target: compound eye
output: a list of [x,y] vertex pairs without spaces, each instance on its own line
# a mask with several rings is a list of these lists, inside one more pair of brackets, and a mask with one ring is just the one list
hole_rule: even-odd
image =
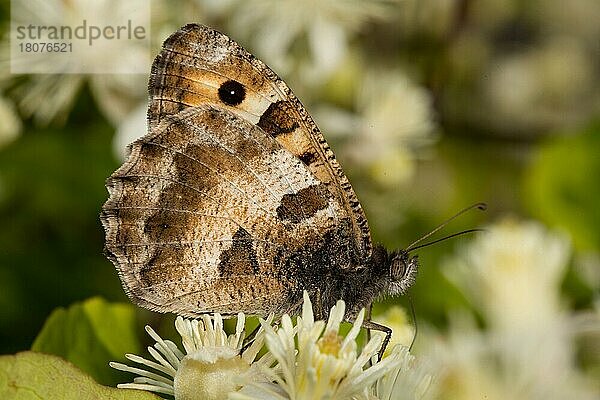
[[406,264],[403,259],[398,258],[393,261],[391,270],[392,276],[393,279],[398,280],[402,278],[405,275],[406,271]]

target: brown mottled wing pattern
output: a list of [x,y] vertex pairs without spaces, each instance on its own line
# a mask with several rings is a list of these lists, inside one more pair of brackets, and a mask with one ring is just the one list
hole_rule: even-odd
[[[224,34],[202,25],[191,24],[182,28],[167,39],[163,45],[163,50],[154,61],[149,85],[150,103],[148,116],[151,129],[161,122],[168,115],[175,114],[187,108],[205,104],[217,104],[259,126],[305,164],[318,180],[324,184],[343,206],[351,217],[352,229],[361,258],[366,259],[371,255],[372,245],[367,220],[355,193],[320,131],[301,103],[283,81],[268,67]],[[227,81],[241,82],[245,90],[245,100],[239,104],[223,104],[218,95],[218,89]]]
[[[148,135],[132,144],[129,159],[108,179],[110,197],[103,208],[102,218],[107,234],[106,251],[116,266],[128,294],[138,303],[153,310],[174,312],[192,316],[208,312],[235,313],[240,311],[255,314],[289,312],[301,289],[296,273],[287,274],[283,267],[299,268],[300,264],[286,256],[322,249],[325,234],[351,229],[343,226],[345,211],[324,185],[315,178],[303,163],[257,126],[231,112],[203,104],[166,117]],[[340,240],[336,252],[348,255],[339,259],[349,261],[352,242]]]
[[188,25],[171,36],[154,62],[150,82],[149,133],[131,145],[128,159],[107,181],[110,197],[103,207],[101,218],[106,231],[106,253],[115,265],[128,295],[137,303],[153,310],[193,316],[208,312],[262,314],[292,312],[302,297],[302,289],[316,290],[315,280],[327,279],[328,271],[344,271],[361,266],[371,254],[371,241],[365,217],[352,189],[317,127],[287,86],[266,66],[224,35],[200,25]]

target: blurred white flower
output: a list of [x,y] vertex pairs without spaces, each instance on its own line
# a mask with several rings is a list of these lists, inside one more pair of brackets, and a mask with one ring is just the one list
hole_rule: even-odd
[[[453,260],[446,262],[445,269],[447,274],[480,311],[488,327],[487,331],[480,331],[472,319],[464,315],[453,317],[448,338],[436,341],[429,354],[437,362],[443,395],[457,399],[487,398],[492,399],[562,399],[566,398],[589,399],[597,398],[592,385],[575,366],[574,337],[590,326],[581,324],[576,316],[569,315],[560,298],[560,283],[565,273],[570,252],[568,239],[562,234],[548,231],[538,222],[524,222],[508,218],[489,227],[487,232],[481,234]],[[595,326],[600,326],[597,320]]]
[[415,357],[409,353],[408,347],[398,345],[393,347],[388,358],[399,360],[399,363],[394,371],[389,372],[380,378],[375,385],[375,398],[379,400],[421,400],[433,398],[434,392],[433,376],[432,376],[428,366],[421,364],[417,364]]
[[[111,367],[138,375],[133,383],[119,384],[119,388],[137,389],[172,395],[178,400],[210,400],[225,399],[230,392],[237,390],[249,381],[261,379],[261,367],[270,366],[274,359],[268,355],[255,360],[264,343],[264,334],[262,328],[257,334],[253,343],[242,352],[245,318],[243,313],[238,314],[236,332],[228,336],[223,329],[223,321],[220,314],[216,313],[213,318],[205,314],[200,320],[177,318],[175,322],[176,329],[181,336],[185,354],[171,341],[163,339],[147,325],[145,330],[157,343],[152,347],[148,347],[148,351],[156,361],[148,360],[134,354],[127,354],[126,358],[146,368],[144,369],[114,362],[109,363]],[[264,322],[265,327],[269,324]]]
[[[141,46],[133,46],[131,41],[105,41],[98,41],[92,46],[84,46],[70,53],[68,58],[60,53],[49,53],[43,58],[36,58],[34,68],[42,73],[25,75],[8,73],[8,63],[2,64],[2,74],[3,86],[9,86],[19,108],[25,117],[33,117],[36,123],[45,125],[53,121],[63,122],[66,118],[82,88],[87,84],[100,109],[113,124],[117,124],[140,101],[146,98],[146,84],[147,76],[143,74],[91,73],[87,74],[75,73],[49,73],[53,71],[60,71],[61,65],[66,71],[74,65],[81,65],[85,71],[131,71],[131,66],[147,66],[150,62],[147,49]],[[98,26],[112,26],[136,10],[131,8],[133,3],[110,0],[97,1],[81,0],[32,0],[26,3],[20,2],[12,14],[13,23],[27,26],[33,22],[38,22],[44,26],[69,26],[74,29],[88,19],[90,15],[94,16],[93,23]],[[20,62],[31,63],[29,58],[20,59],[16,58],[10,61],[18,67]]]
[[[228,25],[231,32],[251,40],[254,50],[265,59],[280,73],[286,75],[293,69],[306,79],[319,80],[334,71],[344,59],[348,49],[348,43],[353,34],[359,31],[365,22],[372,20],[382,21],[393,16],[389,12],[390,7],[395,7],[398,1],[372,0],[311,0],[307,1],[285,0],[265,0],[249,2],[238,0],[238,6],[234,9]],[[289,57],[294,47],[304,40],[308,48],[307,58]]]
[[73,74],[63,75],[56,75],[36,74],[34,75],[28,75],[24,81],[18,83],[16,87],[12,90],[13,96],[20,111],[26,118],[33,117],[34,121],[41,125],[46,125],[53,121],[64,122],[76,99],[77,95],[82,87],[85,79],[80,75]]
[[480,233],[472,244],[462,251],[454,261],[449,262],[445,269],[450,278],[460,286],[473,303],[481,308],[489,323],[502,328],[512,329],[524,326],[538,326],[553,322],[561,310],[559,285],[566,271],[570,250],[568,238],[563,234],[548,231],[538,222],[522,222],[515,219],[507,218],[487,228],[487,232]]
[[439,388],[444,397],[458,400],[485,399],[489,400],[514,399],[526,399],[523,395],[518,396],[509,389],[518,382],[508,382],[503,368],[499,366],[496,357],[497,349],[493,348],[493,341],[489,340],[478,330],[474,321],[463,315],[459,316],[455,315],[451,322],[448,333],[434,337],[430,332],[427,336],[427,354],[435,367]]
[[515,130],[522,132],[537,132],[542,130],[566,128],[585,119],[594,106],[591,96],[596,95],[590,88],[594,72],[593,62],[584,45],[575,39],[566,36],[548,39],[544,45],[529,50],[497,57],[488,67],[490,71],[482,76],[481,84],[484,89],[485,100],[494,111],[480,116],[484,121],[488,121],[506,131]]
[[[449,398],[459,400],[483,399],[494,400],[510,399],[535,400],[552,400],[569,399],[588,400],[597,399],[600,393],[595,385],[593,378],[587,377],[574,366],[573,342],[546,340],[544,333],[538,332],[533,336],[522,335],[521,342],[507,341],[502,333],[494,330],[481,331],[474,320],[465,315],[452,315],[449,333],[432,338],[427,339],[426,353],[421,356],[430,360],[432,368],[436,373],[435,387],[441,398]],[[552,337],[556,332],[548,331]],[[555,357],[561,353],[565,357]],[[556,346],[560,346],[557,352]]]
[[415,160],[426,146],[433,142],[435,129],[434,114],[431,97],[427,91],[418,85],[400,71],[371,71],[365,75],[356,103],[357,112],[360,116],[360,126],[348,152],[358,164],[369,169],[372,178],[386,188],[408,183],[415,173]]

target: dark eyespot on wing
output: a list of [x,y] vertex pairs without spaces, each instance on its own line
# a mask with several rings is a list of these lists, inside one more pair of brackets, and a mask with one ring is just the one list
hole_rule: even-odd
[[279,135],[292,132],[299,127],[298,122],[292,117],[293,113],[293,106],[287,101],[277,101],[279,102],[272,103],[261,116],[257,125],[263,129],[266,132],[275,137]]
[[234,235],[232,239],[232,244],[230,248],[222,252],[218,266],[220,277],[240,275],[252,275],[259,272],[259,267],[256,252],[252,244],[252,237],[244,228],[240,227]]
[[297,224],[306,218],[310,218],[320,210],[325,209],[328,205],[331,195],[325,184],[319,184],[310,186],[300,190],[294,194],[287,194],[282,197],[281,203],[276,209],[278,217],[283,220],[287,220]]
[[244,100],[246,96],[246,90],[242,84],[234,80],[230,80],[225,82],[219,87],[218,92],[220,100],[226,104],[231,106],[235,106],[241,104]]

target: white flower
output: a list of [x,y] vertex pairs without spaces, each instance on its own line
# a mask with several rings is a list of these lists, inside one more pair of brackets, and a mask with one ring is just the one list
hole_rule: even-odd
[[[176,328],[182,338],[183,352],[171,341],[164,340],[149,327],[145,329],[157,343],[148,349],[154,361],[130,354],[125,356],[146,369],[112,362],[111,367],[138,375],[133,383],[119,384],[118,387],[145,390],[174,396],[176,400],[190,399],[273,400],[293,400],[346,399],[363,400],[424,399],[430,388],[431,376],[409,353],[405,346],[396,346],[379,362],[376,357],[382,342],[382,335],[375,335],[360,351],[356,340],[360,332],[364,316],[364,309],[360,312],[348,333],[344,335],[339,333],[345,312],[345,303],[340,300],[331,310],[327,321],[315,321],[310,300],[305,291],[302,313],[294,326],[289,315],[282,315],[280,329],[274,329],[271,325],[272,316],[266,321],[260,319],[261,327],[253,343],[240,354],[244,337],[244,315],[239,313],[235,333],[228,336],[223,329],[223,320],[218,313],[212,318],[205,314],[200,320],[176,319]],[[257,360],[257,355],[266,343],[267,352]]]
[[[360,331],[364,316],[364,309],[360,312],[347,335],[341,337],[339,329],[344,317],[345,303],[339,300],[331,310],[327,324],[323,321],[315,321],[310,300],[305,291],[302,316],[298,317],[295,327],[287,314],[282,317],[280,329],[276,331],[263,321],[266,337],[266,345],[278,364],[276,368],[271,368],[265,372],[274,383],[270,385],[249,383],[240,392],[229,395],[231,399],[276,399],[280,400],[291,399],[300,400],[307,399],[349,399],[355,397],[365,398],[376,381],[386,374],[395,370],[403,362],[397,357],[388,357],[365,369],[365,365],[378,353],[382,340],[380,335],[374,336],[359,353],[357,349],[356,339]],[[295,344],[297,338],[297,349]]]
[[368,170],[370,176],[384,187],[395,187],[399,184],[407,184],[415,173],[415,161],[425,148],[433,142],[434,138],[433,134],[436,127],[431,97],[428,92],[399,71],[375,71],[364,76],[356,103],[356,108],[360,121],[348,152],[355,162]]
[[448,338],[437,340],[427,347],[434,362],[438,366],[440,387],[445,397],[456,399],[486,398],[491,399],[598,399],[591,382],[575,367],[574,340],[575,336],[600,325],[598,318],[586,317],[587,321],[582,320],[580,315],[569,314],[560,297],[560,284],[566,270],[569,253],[569,242],[562,234],[548,231],[538,222],[525,222],[507,218],[490,226],[487,232],[480,234],[454,261],[446,263],[446,271],[479,310],[487,325],[487,330],[480,330],[471,315],[452,315]]
[[[14,97],[21,112],[27,117],[33,117],[37,123],[44,125],[54,121],[61,122],[65,120],[82,88],[87,85],[97,104],[106,117],[115,124],[125,117],[136,104],[146,97],[146,75],[138,73],[105,73],[125,70],[131,72],[131,66],[149,69],[150,58],[148,49],[131,41],[98,41],[92,46],[81,46],[67,55],[63,53],[46,53],[43,58],[38,57],[33,61],[27,58],[14,57],[11,61],[15,67],[25,65],[41,73],[26,75],[8,74],[8,63],[2,65],[2,83]],[[33,23],[38,25],[55,27],[68,26],[73,29],[82,25],[84,20],[89,24],[100,26],[113,26],[131,15],[138,15],[137,9],[127,2],[112,0],[93,2],[85,0],[31,0],[27,2],[17,2],[13,15],[13,24],[27,26]],[[102,73],[57,73],[63,70],[70,71],[73,65],[82,66],[82,72],[104,72]]]
[[546,321],[553,320],[560,309],[559,286],[566,271],[570,248],[568,239],[562,234],[555,232],[549,232],[538,222],[521,222],[512,218],[506,218],[488,228],[487,232],[479,234],[472,244],[462,251],[459,257],[446,265],[445,270],[450,278],[457,283],[476,305],[480,306],[489,323],[508,328],[519,326],[538,326]]
[[[223,329],[223,319],[217,312],[213,318],[205,314],[200,320],[177,318],[175,324],[177,330],[181,337],[185,354],[171,341],[162,339],[153,329],[146,325],[146,331],[157,343],[152,347],[148,347],[149,352],[155,361],[148,360],[137,355],[127,354],[126,358],[138,364],[156,371],[155,372],[114,362],[109,363],[111,367],[139,375],[133,383],[119,384],[119,388],[137,389],[172,395],[178,400],[196,399],[200,400],[225,399],[228,393],[237,390],[249,381],[261,379],[260,369],[262,365],[269,366],[273,363],[272,357],[266,356],[255,362],[257,355],[264,343],[264,336],[262,328],[258,333],[253,343],[241,354],[244,336],[245,317],[243,313],[238,314],[236,332],[228,336]],[[265,327],[269,324],[264,322]]]
[[[466,315],[452,315],[449,333],[436,338],[427,345],[427,354],[422,356],[430,359],[436,373],[436,390],[442,394],[441,398],[449,398],[457,400],[485,399],[492,400],[512,399],[533,400],[554,400],[567,399],[590,400],[598,398],[597,385],[594,380],[587,379],[574,365],[574,357],[572,343],[564,340],[555,340],[557,331],[548,331],[549,341],[543,332],[536,332],[532,335],[520,337],[521,345],[516,341],[507,341],[504,333],[497,330],[481,331],[473,319]],[[568,324],[576,322],[572,319]]]
[[431,388],[433,377],[424,364],[416,364],[416,358],[409,353],[408,347],[395,345],[387,358],[398,360],[399,362],[396,368],[382,376],[376,383],[375,388],[375,395],[378,400],[418,400],[430,398],[433,393]]
[[[368,64],[364,63],[357,66],[345,67],[342,75],[349,74],[337,87],[344,92],[344,98],[354,99],[352,111],[339,107],[320,107],[314,115],[325,132],[339,141],[339,154],[352,162],[347,163],[356,167],[348,173],[358,178],[353,180],[356,190],[360,192],[363,203],[372,205],[371,222],[382,232],[392,236],[396,234],[398,226],[403,223],[406,216],[403,211],[411,201],[409,196],[398,196],[398,187],[405,186],[409,193],[415,192],[407,186],[413,184],[417,169],[417,161],[427,155],[436,139],[436,128],[432,98],[427,89],[419,85],[399,69],[379,70],[367,73]],[[395,213],[390,213],[389,209],[394,209]]]

